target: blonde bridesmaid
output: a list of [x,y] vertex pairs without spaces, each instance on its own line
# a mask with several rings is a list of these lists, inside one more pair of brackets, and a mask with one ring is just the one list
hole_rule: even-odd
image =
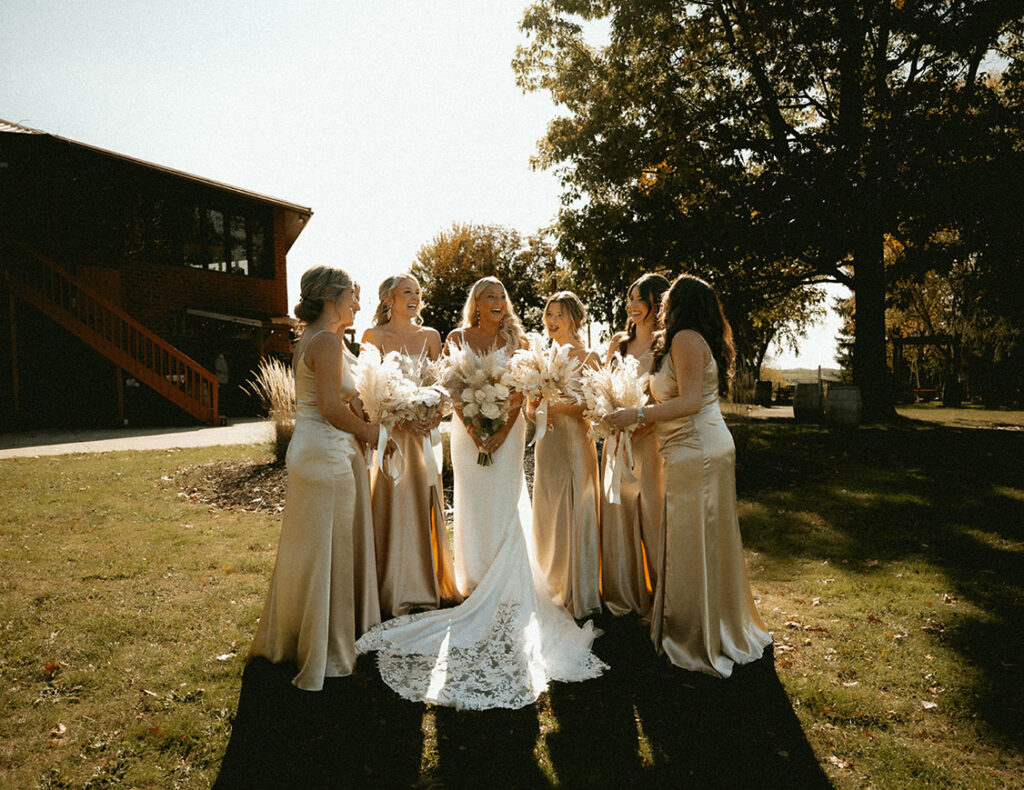
[[676,666],[728,678],[736,664],[745,664],[760,658],[771,640],[755,608],[744,563],[736,504],[734,443],[719,408],[719,398],[728,391],[734,356],[731,330],[715,293],[704,280],[683,274],[673,282],[664,300],[660,318],[664,328],[655,342],[651,391],[656,403],[648,407],[620,409],[604,418],[612,427],[621,429],[631,424],[655,423],[665,472],[664,536],[651,619],[651,640]]
[[[583,416],[584,406],[572,402],[554,400],[547,405],[547,432],[536,442],[533,496],[533,542],[537,562],[545,575],[552,597],[578,619],[600,611],[600,535],[599,516],[600,484],[597,452]],[[599,357],[587,349],[579,332],[586,319],[585,307],[573,292],[563,291],[548,298],[543,317],[546,332],[553,342],[570,346],[572,356],[585,367],[598,367]],[[536,418],[535,403],[527,406],[529,416]]]
[[[603,602],[611,614],[619,616],[634,612],[642,616],[647,615],[657,578],[653,560],[659,553],[664,486],[662,462],[653,426],[641,426],[631,435],[635,482],[621,481],[621,503],[613,504],[603,497],[601,501],[601,585]],[[650,372],[652,348],[662,296],[669,286],[668,280],[657,274],[647,274],[636,280],[627,291],[626,309],[627,317],[626,330],[611,338],[605,362],[613,365],[616,356],[637,358],[641,374]],[[609,459],[603,458],[606,475]]]
[[373,543],[368,474],[360,442],[373,441],[379,428],[362,420],[350,366],[356,361],[343,342],[343,331],[352,325],[359,306],[359,288],[343,270],[318,265],[303,274],[300,300],[294,313],[305,326],[294,352],[296,403],[296,424],[286,457],[288,473],[286,499],[278,553],[268,595],[249,655],[297,663],[299,672],[291,682],[302,690],[321,691],[325,677],[351,675],[356,661],[355,639],[380,621]]
[[[411,610],[437,609],[443,600],[461,601],[455,586],[452,556],[444,520],[443,495],[439,461],[426,455],[423,441],[438,424],[432,423],[412,422],[399,426],[392,434],[401,454],[403,470],[398,485],[375,465],[371,472],[372,504],[380,599],[383,614],[391,616],[407,614]],[[379,287],[379,302],[374,318],[374,326],[365,332],[361,342],[375,345],[382,354],[395,351],[408,356],[410,365],[419,359],[436,360],[441,353],[441,340],[438,331],[421,325],[421,288],[417,280],[410,274],[400,274],[385,279]]]

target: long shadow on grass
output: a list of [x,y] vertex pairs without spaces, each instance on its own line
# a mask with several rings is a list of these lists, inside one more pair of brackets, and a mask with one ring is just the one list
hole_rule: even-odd
[[743,522],[745,546],[778,559],[824,560],[867,575],[883,572],[890,561],[922,561],[939,569],[948,578],[955,597],[975,604],[988,615],[984,621],[938,610],[925,624],[935,639],[953,648],[982,671],[983,680],[976,689],[976,711],[997,733],[1018,746],[1024,744],[1024,730],[1017,712],[1024,706],[1024,693],[1017,679],[1020,662],[1017,646],[1024,623],[1024,461],[1024,434],[1012,431],[952,428],[907,420],[892,426],[863,428],[853,433],[833,433],[818,427],[786,425],[751,426],[738,478],[739,494],[761,506],[763,515]]
[[[238,711],[216,787],[348,787],[539,788],[551,785],[545,770],[563,787],[747,787],[781,785],[804,788],[829,787],[774,671],[771,653],[724,681],[680,670],[654,655],[646,631],[632,618],[606,619],[594,649],[612,668],[601,678],[583,683],[557,684],[533,706],[521,710],[461,711],[404,702],[382,684],[371,662],[362,658],[353,677],[329,680],[320,694],[297,691],[288,683],[295,669],[255,660],[245,670]],[[552,726],[540,745],[541,720]],[[434,726],[420,727],[429,709]],[[541,770],[544,746],[549,760]]]

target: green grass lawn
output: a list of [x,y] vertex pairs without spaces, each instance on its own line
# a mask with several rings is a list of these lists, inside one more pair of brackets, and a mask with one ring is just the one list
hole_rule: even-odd
[[371,660],[363,658],[354,677],[331,680],[321,694],[300,693],[289,685],[289,669],[244,659],[270,577],[279,529],[279,515],[212,508],[181,493],[182,469],[213,461],[270,458],[263,448],[242,447],[0,460],[0,695],[0,787],[208,787],[220,776],[220,786],[460,786],[739,786],[1004,787],[1020,784],[1023,775],[1019,636],[1024,626],[1024,434],[908,421],[844,434],[783,421],[742,425],[739,483],[742,523],[752,586],[776,645],[771,655],[723,682],[673,669],[654,656],[644,631],[635,620],[602,618],[606,633],[594,646],[612,668],[602,679],[556,686],[533,707],[520,711],[461,712],[404,702],[380,683]]

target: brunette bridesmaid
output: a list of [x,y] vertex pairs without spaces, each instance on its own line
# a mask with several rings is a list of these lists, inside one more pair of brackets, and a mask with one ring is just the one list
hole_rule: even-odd
[[[660,549],[661,514],[664,494],[663,466],[653,426],[639,426],[632,435],[635,482],[621,481],[621,503],[613,504],[603,497],[601,503],[601,585],[603,602],[611,614],[618,616],[634,612],[642,616],[647,615],[656,581],[655,559]],[[627,315],[626,330],[611,338],[605,364],[614,364],[616,355],[638,359],[640,374],[651,372],[652,346],[662,297],[670,284],[660,274],[647,274],[636,280],[627,290],[626,311]],[[608,474],[608,458],[604,458],[604,473]]]
[[292,683],[303,690],[321,691],[325,677],[351,675],[356,662],[355,639],[380,621],[372,532],[368,475],[360,442],[373,441],[379,428],[362,420],[351,369],[355,360],[343,341],[344,330],[352,325],[359,306],[359,290],[345,271],[319,265],[306,272],[301,279],[301,299],[294,312],[305,327],[294,352],[296,423],[286,458],[288,472],[286,498],[278,554],[268,594],[249,655],[265,657],[272,662],[295,661],[299,670]]
[[621,429],[630,424],[655,423],[664,466],[665,490],[663,547],[651,618],[651,637],[659,653],[666,653],[672,663],[683,668],[728,678],[736,664],[745,664],[760,658],[771,640],[755,608],[743,558],[736,499],[734,442],[720,411],[719,398],[728,392],[734,356],[731,330],[715,292],[704,280],[683,274],[673,282],[663,302],[661,319],[664,329],[655,342],[651,391],[656,403],[648,407],[620,409],[604,418],[612,427]]
[[[598,459],[594,441],[588,435],[588,427],[583,417],[584,406],[567,400],[553,400],[547,407],[547,432],[536,442],[533,496],[533,541],[537,562],[545,575],[553,600],[564,605],[575,618],[579,619],[600,611],[600,536],[599,515],[600,487]],[[585,367],[598,367],[599,357],[588,350],[579,333],[587,318],[584,306],[573,292],[563,291],[548,298],[543,317],[546,332],[553,342],[571,347],[571,355]],[[527,406],[529,415],[535,418],[538,403]]]
[[[400,450],[403,470],[398,485],[375,465],[371,473],[373,517],[381,609],[386,616],[404,615],[411,610],[437,609],[443,600],[462,600],[455,587],[452,556],[445,524],[439,457],[429,457],[424,448],[424,440],[437,425],[439,419],[429,423],[419,421],[402,424],[393,431],[393,438]],[[365,332],[361,342],[375,345],[383,355],[394,350],[405,355],[407,364],[414,365],[424,360],[436,360],[441,352],[441,338],[436,330],[422,326],[420,316],[422,306],[420,284],[411,274],[400,274],[385,279],[379,287],[379,302],[374,318],[374,326]]]

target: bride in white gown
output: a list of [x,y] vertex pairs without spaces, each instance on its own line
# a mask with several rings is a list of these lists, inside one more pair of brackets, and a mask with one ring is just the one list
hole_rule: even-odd
[[[452,421],[451,450],[454,473],[455,562],[456,578],[460,592],[469,597],[457,607],[395,618],[367,632],[357,642],[357,651],[378,653],[378,666],[383,680],[403,698],[468,709],[519,708],[533,703],[551,681],[579,681],[599,676],[607,666],[590,651],[593,640],[599,634],[589,622],[580,628],[565,609],[551,602],[543,576],[532,556],[529,540],[531,511],[523,470],[525,423],[517,407],[504,427],[489,438],[472,434],[457,415]],[[522,340],[522,330],[499,280],[486,277],[473,285],[464,310],[463,327],[450,334],[448,344],[466,344],[480,354],[501,346],[509,354]],[[486,467],[476,463],[479,452],[491,452],[493,462]]]

